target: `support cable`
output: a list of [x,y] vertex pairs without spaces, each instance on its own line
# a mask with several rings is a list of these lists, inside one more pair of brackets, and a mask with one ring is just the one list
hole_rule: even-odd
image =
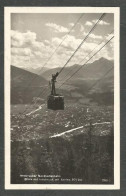
[[59,88],[63,87],[61,86],[63,85],[76,74],[79,70],[88,63],[99,51],[100,53],[100,49],[101,50],[115,37],[113,35],[102,47],[89,58],[80,68],[79,66],[79,69],[78,69],[68,78],[66,78],[68,79],[64,81]]
[[59,72],[59,75],[63,70],[73,57],[79,49],[87,39],[91,33],[96,27],[97,25],[103,18],[106,14],[104,12],[100,17],[95,24],[91,29],[89,32],[79,45],[76,49],[71,56],[64,65]]

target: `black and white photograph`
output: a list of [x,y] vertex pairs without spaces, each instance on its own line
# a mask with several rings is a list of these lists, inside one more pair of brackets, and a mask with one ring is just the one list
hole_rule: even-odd
[[119,13],[119,8],[101,7],[92,8],[90,7],[73,8],[69,7],[31,7],[6,7],[5,10],[5,122],[5,188],[8,189],[119,189],[120,185],[120,130],[119,126],[120,122],[119,109]]

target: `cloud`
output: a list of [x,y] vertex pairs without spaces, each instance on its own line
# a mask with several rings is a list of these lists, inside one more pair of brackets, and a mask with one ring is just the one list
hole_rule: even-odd
[[22,33],[17,31],[12,30],[11,33],[11,43],[12,47],[23,47],[27,45],[29,45],[35,41],[36,39],[36,33],[28,31],[26,33]]
[[105,41],[104,41],[99,45],[95,45],[98,46],[95,50],[90,54],[92,55],[89,55],[90,57],[96,52],[100,49],[101,47],[102,49],[89,61],[92,62],[99,59],[99,58],[103,57],[109,60],[113,60],[114,58],[114,50],[113,39],[110,43],[109,41],[109,44],[108,44],[104,47],[102,48],[102,46],[105,46],[103,45],[107,42]]
[[[102,40],[103,38],[103,36],[94,34],[95,33],[91,33],[88,38],[86,42],[91,42],[93,38],[93,41],[94,43],[98,41],[98,40]],[[83,36],[86,37],[88,33],[85,33],[84,31]],[[91,39],[90,40],[90,38],[91,38]]]
[[11,55],[11,65],[14,65],[20,67],[25,68],[29,66],[29,57],[27,56],[23,56],[13,55],[15,56]]
[[79,23],[80,25],[80,32],[83,32],[84,30],[84,26]]
[[34,55],[39,56],[37,57],[42,57],[42,53],[39,51],[34,51]]
[[82,40],[83,39],[78,39],[74,37],[76,36],[71,35],[67,35],[66,39],[64,41],[65,36],[63,37],[62,38],[62,39],[56,37],[52,38],[52,41],[54,45],[59,45],[62,41],[63,40],[64,40],[60,48],[63,48],[65,53],[69,50],[69,51],[73,51],[78,47]]
[[[94,56],[92,60],[94,61],[99,59],[99,58],[103,57],[109,60],[113,60],[113,58],[114,60],[113,55],[114,57],[113,52],[108,52],[106,48],[104,48],[95,56]],[[110,50],[109,49],[109,51],[110,51]]]
[[[47,63],[46,67],[62,67],[67,61],[77,48],[80,44],[82,42],[82,38],[77,38],[76,36],[72,35],[67,35],[66,39],[64,40],[65,37],[66,36],[60,37],[52,37],[52,40],[37,41],[37,37],[36,33],[32,32],[21,33],[21,32],[16,31],[12,31],[11,42],[12,43],[11,54],[12,64],[18,66],[22,67],[22,66],[26,67],[30,66],[35,67],[39,67],[43,65],[50,57],[54,52],[56,50],[55,54],[52,56],[51,60]],[[97,46],[96,42],[92,41],[92,39],[97,40],[103,39],[101,35],[96,35],[92,33],[88,39],[81,47],[77,52],[68,65],[72,65],[76,63],[78,63],[89,53]],[[97,53],[99,54],[94,58],[100,58],[100,55],[108,59],[113,58],[113,44],[112,42],[103,50],[104,52]],[[58,45],[62,42],[61,46],[57,49]]]
[[[62,48],[61,46],[57,52],[59,54],[60,60],[59,58],[59,63],[57,64],[61,65],[60,59],[61,60],[63,57],[64,61],[67,61],[73,53],[78,46],[79,46],[82,41],[82,39],[78,39],[74,36],[70,35],[68,35],[68,37],[64,43],[63,41]],[[76,63],[79,63],[79,60],[84,58],[89,52],[92,52],[90,51],[98,45],[95,43],[85,42],[82,46],[77,52],[68,65],[68,66]],[[55,45],[55,41],[58,41],[60,44],[61,40],[58,38],[53,39],[54,46]]]
[[52,40],[53,44],[55,44],[57,46],[61,43],[63,39],[61,39],[57,37],[53,37]]
[[31,54],[31,50],[28,48],[13,48],[12,47],[11,52],[12,55],[25,56],[29,56]]
[[38,49],[46,46],[43,44],[45,43],[41,42],[36,41],[36,33],[28,31],[26,33],[22,33],[17,31],[13,31],[12,29],[11,34],[11,47],[18,48],[26,48],[31,47],[35,50],[39,50]]
[[49,45],[51,43],[47,40],[44,40],[45,45]]
[[106,40],[108,40],[115,35],[112,33],[110,34],[109,34],[106,36],[105,37]]
[[69,32],[68,28],[64,27],[63,26],[52,23],[46,23],[45,25],[48,27],[52,28],[56,33],[65,33]]
[[73,27],[74,25],[74,23],[69,23],[69,26]]
[[93,24],[92,22],[88,21],[85,23],[85,25],[90,26],[94,25]]
[[96,35],[92,33],[88,36],[91,38],[96,39],[102,39],[104,38],[100,35]]
[[106,22],[102,20],[98,23],[101,25],[109,25],[111,24]]
[[78,47],[82,40],[83,39],[79,39],[72,35],[68,35],[65,42],[64,41],[63,46],[70,48],[74,50]]
[[[28,64],[32,64],[37,61],[36,60],[37,58],[41,58],[41,62],[42,61],[49,57],[50,53],[52,53],[53,49],[53,48],[48,40],[43,41],[45,42],[37,41],[36,40],[37,38],[36,33],[28,31],[29,32],[23,33],[16,31],[11,31],[11,50],[12,60],[12,64],[16,65],[20,65],[23,64],[24,61],[25,65],[27,60],[30,63]],[[32,59],[32,62],[28,60],[31,59]]]
[[[106,22],[102,20],[97,24],[102,25],[109,25],[111,24]],[[91,21],[94,23],[95,23],[98,21],[96,20]]]
[[[94,25],[97,21],[98,20],[92,20],[91,22],[89,21],[88,20],[85,24],[86,26],[90,26]],[[97,24],[102,25],[109,25],[111,24],[106,22],[102,20]]]

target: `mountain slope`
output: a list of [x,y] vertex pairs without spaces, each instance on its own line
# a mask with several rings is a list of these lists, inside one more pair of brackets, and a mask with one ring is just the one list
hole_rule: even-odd
[[17,86],[24,87],[28,86],[28,85],[33,87],[34,86],[41,86],[47,84],[47,81],[42,77],[38,75],[25,70],[14,66],[11,66],[11,81],[12,87],[16,87]]
[[31,103],[33,101],[34,97],[38,97],[39,95],[42,91],[48,84],[48,82],[42,77],[38,75],[22,69],[14,66],[11,66],[11,102],[12,104],[23,103]]

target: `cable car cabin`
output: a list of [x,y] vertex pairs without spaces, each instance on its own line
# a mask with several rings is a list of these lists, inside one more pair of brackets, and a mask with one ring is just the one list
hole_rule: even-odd
[[64,110],[64,97],[61,95],[49,95],[48,98],[47,103],[47,107],[48,109],[57,110]]

